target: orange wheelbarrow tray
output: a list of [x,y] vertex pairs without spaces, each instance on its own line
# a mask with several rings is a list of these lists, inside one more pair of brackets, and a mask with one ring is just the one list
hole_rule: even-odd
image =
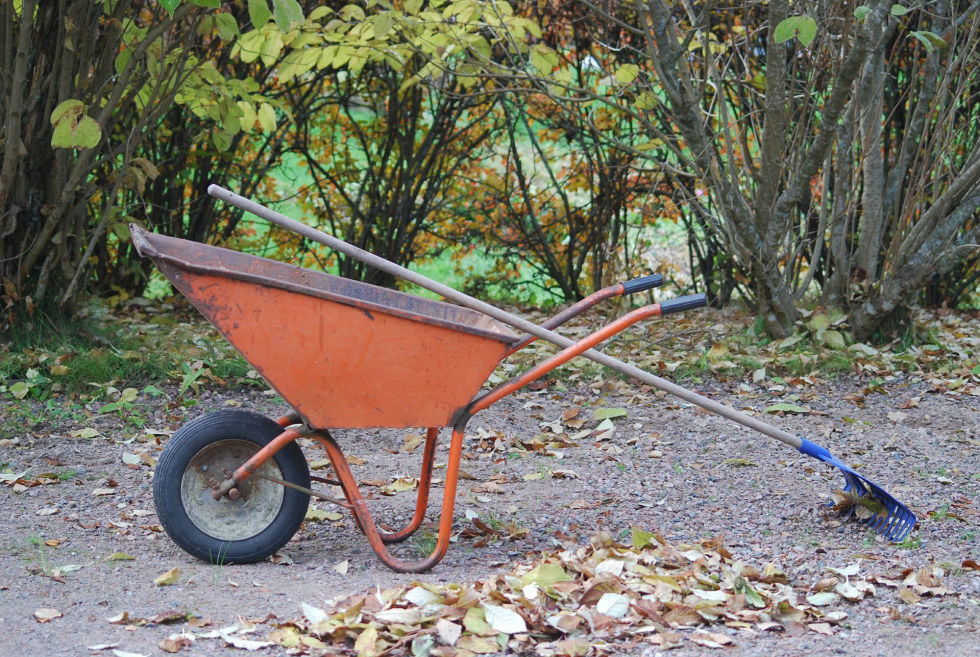
[[[348,508],[378,556],[395,571],[421,572],[439,563],[449,546],[465,428],[471,416],[580,355],[768,436],[841,470],[848,491],[874,499],[882,509],[865,521],[892,540],[901,540],[915,526],[915,515],[882,488],[836,459],[824,448],[592,348],[643,319],[705,306],[705,295],[696,294],[635,309],[576,342],[552,330],[604,299],[647,290],[662,283],[660,276],[648,276],[600,290],[539,326],[295,221],[213,184],[209,193],[288,230],[434,292],[459,305],[435,301],[225,249],[153,234],[131,225],[132,241],[241,353],[294,410],[276,421],[244,410],[224,410],[200,416],[177,431],[162,451],[154,477],[154,500],[160,522],[174,541],[192,555],[217,563],[258,561],[274,553],[291,538],[302,522],[311,496],[329,499],[311,489],[308,465],[295,439],[306,436],[325,448],[345,500],[330,500]],[[330,428],[427,427],[415,513],[406,526],[395,532],[379,531]],[[404,540],[421,525],[427,508],[438,435],[443,426],[452,430],[437,541],[432,554],[416,562],[402,562],[388,551],[385,544]],[[536,339],[545,339],[563,350],[493,389],[481,390],[493,370],[505,358]]]

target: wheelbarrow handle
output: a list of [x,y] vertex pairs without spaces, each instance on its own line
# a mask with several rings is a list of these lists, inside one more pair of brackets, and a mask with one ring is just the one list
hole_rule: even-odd
[[623,294],[627,295],[636,293],[662,286],[664,281],[663,276],[659,274],[653,274],[626,281],[621,282],[623,289]]
[[706,295],[702,293],[666,300],[660,303],[661,314],[666,315],[685,311],[703,307],[707,305]]
[[[660,286],[663,284],[663,276],[656,274],[622,282],[597,290],[585,298],[567,307],[541,324],[542,327],[548,330],[553,330],[592,307],[610,298],[619,297]],[[525,335],[508,350],[506,357],[522,349],[537,339],[535,335]]]

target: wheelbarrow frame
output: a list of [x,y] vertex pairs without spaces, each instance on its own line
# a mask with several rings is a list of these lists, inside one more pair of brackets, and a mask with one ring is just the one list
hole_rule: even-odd
[[[457,414],[452,430],[436,546],[427,558],[413,562],[400,561],[387,550],[386,544],[403,540],[417,530],[424,518],[430,492],[439,428],[433,427],[427,430],[415,510],[412,518],[403,529],[390,533],[379,530],[360,491],[341,448],[327,429],[304,426],[290,426],[298,419],[292,414],[277,420],[285,431],[255,454],[215,491],[215,497],[232,493],[239,484],[259,468],[278,451],[301,436],[311,438],[323,447],[338,478],[347,506],[352,512],[359,527],[380,559],[391,568],[399,572],[420,572],[430,569],[444,557],[450,542],[464,437],[465,427],[472,416],[536,380],[589,349],[643,320],[665,314],[664,304],[651,304],[626,314],[521,374],[479,395]],[[579,304],[575,312],[565,312],[551,320],[556,325],[571,318],[603,299],[623,294],[626,286],[620,283],[596,293]],[[667,310],[674,312],[704,304],[704,295],[695,295],[667,306]]]

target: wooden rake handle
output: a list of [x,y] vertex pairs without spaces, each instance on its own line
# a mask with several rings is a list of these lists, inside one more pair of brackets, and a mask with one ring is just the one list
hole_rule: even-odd
[[[462,306],[481,312],[497,320],[566,349],[575,344],[573,340],[424,276],[306,225],[212,183],[207,189],[210,195],[312,241],[320,243],[370,266],[431,291]],[[779,441],[798,450],[803,443],[802,439],[756,418],[703,396],[667,380],[593,349],[589,349],[580,355],[619,372]]]

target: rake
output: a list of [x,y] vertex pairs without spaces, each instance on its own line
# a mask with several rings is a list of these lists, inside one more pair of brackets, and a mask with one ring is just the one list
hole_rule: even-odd
[[[804,438],[793,435],[763,421],[715,401],[594,349],[589,349],[581,354],[589,359],[753,430],[780,441],[806,455],[838,468],[845,478],[844,493],[852,493],[880,504],[882,509],[862,521],[876,532],[893,541],[902,541],[916,524],[916,517],[909,509],[881,487],[834,457],[829,450]],[[574,341],[550,330],[458,291],[301,223],[216,185],[208,187],[209,194],[313,241],[318,242],[370,266],[431,291],[462,306],[472,309],[563,348],[575,346]],[[680,298],[674,305],[684,304],[685,300]],[[692,307],[702,305],[692,302]],[[678,306],[673,311],[684,310]]]

